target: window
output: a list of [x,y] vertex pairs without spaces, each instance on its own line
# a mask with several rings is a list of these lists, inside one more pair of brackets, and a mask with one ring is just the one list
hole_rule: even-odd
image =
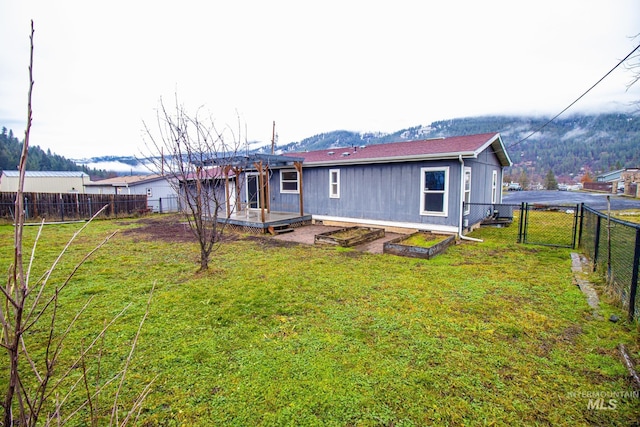
[[421,215],[427,215],[446,216],[448,205],[448,181],[449,167],[442,168],[421,168]]
[[280,170],[280,189],[281,193],[299,193],[299,188],[298,171],[294,170]]
[[464,171],[464,202],[465,206],[464,210],[464,214],[467,215],[470,213],[470,206],[469,204],[471,201],[470,195],[471,191],[471,168],[465,166]]
[[498,197],[498,192],[497,194],[498,189],[497,172],[495,169],[492,174],[492,180],[491,197],[491,201],[493,204],[497,203]]
[[329,171],[330,181],[329,179],[330,189],[330,198],[340,198],[340,169],[331,169]]

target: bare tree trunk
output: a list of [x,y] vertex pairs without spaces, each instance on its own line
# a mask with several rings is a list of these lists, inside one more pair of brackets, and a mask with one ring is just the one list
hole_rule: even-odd
[[[90,299],[61,334],[56,329],[59,294],[69,283],[82,264],[111,238],[115,232],[84,257],[61,284],[54,289],[52,296],[46,296],[45,288],[53,272],[73,241],[86,226],[108,206],[103,207],[72,237],[45,274],[34,286],[30,286],[30,272],[42,226],[36,238],[28,267],[25,272],[23,257],[23,235],[25,216],[24,197],[24,183],[32,120],[33,58],[33,47],[34,25],[31,20],[28,107],[28,118],[19,166],[19,180],[15,203],[14,259],[10,268],[6,286],[0,288],[0,320],[2,327],[0,334],[0,346],[7,351],[8,364],[0,363],[9,369],[8,384],[1,403],[4,411],[2,418],[4,427],[16,425],[35,427],[46,403],[52,407],[45,424],[49,425],[53,421],[63,424],[87,404],[91,407],[91,398],[98,394],[104,386],[93,395],[87,395],[88,402],[79,405],[66,420],[60,420],[61,408],[79,382],[65,390],[61,399],[57,397],[61,385],[78,366],[82,365],[85,376],[80,378],[87,384],[86,371],[84,364],[85,357],[110,325],[123,314],[126,309],[112,319],[93,342],[83,350],[76,362],[51,383],[65,339],[77,320],[89,304]],[[38,323],[43,323],[45,313],[49,316],[43,329],[49,332],[44,343],[37,343],[44,346],[43,360],[36,364],[24,334]],[[120,425],[127,424],[150,390],[149,384],[135,402],[126,418]],[[148,313],[148,302],[147,310],[136,335],[125,368],[107,383],[121,375],[121,386],[143,323]],[[113,411],[121,410],[116,398]],[[94,425],[98,418],[91,418]]]
[[208,269],[212,253],[220,243],[225,223],[218,221],[220,214],[227,219],[239,204],[239,185],[240,174],[235,174],[235,187],[238,197],[234,206],[230,206],[228,175],[229,170],[239,171],[234,162],[241,147],[239,117],[237,134],[228,127],[219,132],[212,118],[200,119],[200,109],[191,117],[179,103],[176,95],[175,113],[168,112],[161,98],[157,116],[158,129],[155,133],[144,123],[145,129],[148,139],[145,143],[150,152],[147,159],[158,170],[162,170],[165,177],[180,196],[185,216],[193,233],[198,241],[200,256],[200,271]]
[[27,113],[27,126],[25,132],[25,138],[19,164],[19,180],[15,203],[14,263],[12,269],[10,278],[5,293],[7,298],[6,317],[13,315],[13,319],[6,319],[4,323],[5,344],[10,360],[10,373],[9,384],[6,392],[3,406],[5,410],[4,425],[9,426],[13,424],[12,406],[15,393],[19,386],[19,371],[18,373],[20,344],[23,331],[23,313],[27,286],[24,273],[22,247],[24,218],[24,204],[23,193],[32,117],[32,91],[34,83],[33,78],[33,46],[34,24],[31,20],[30,49],[29,82]]

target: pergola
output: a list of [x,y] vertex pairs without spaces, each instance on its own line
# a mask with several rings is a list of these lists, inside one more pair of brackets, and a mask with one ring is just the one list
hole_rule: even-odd
[[[293,166],[298,173],[299,181],[299,198],[300,216],[304,216],[302,171],[303,158],[288,156],[268,154],[259,154],[255,153],[246,155],[237,155],[226,157],[216,157],[203,162],[203,166],[216,166],[220,167],[225,177],[225,187],[227,214],[227,219],[231,216],[229,176],[232,171],[236,177],[247,171],[258,171],[258,184],[260,195],[261,222],[265,223],[265,212],[270,214],[270,208],[269,197],[266,197],[269,192],[269,186],[268,173],[271,168]],[[240,211],[241,187],[236,184],[236,212]]]

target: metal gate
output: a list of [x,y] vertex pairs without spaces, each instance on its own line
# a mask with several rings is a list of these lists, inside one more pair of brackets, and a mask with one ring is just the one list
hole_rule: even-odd
[[520,221],[518,242],[525,243],[559,247],[576,248],[576,242],[578,222],[580,215],[580,205],[548,205],[523,203],[521,207],[522,216]]

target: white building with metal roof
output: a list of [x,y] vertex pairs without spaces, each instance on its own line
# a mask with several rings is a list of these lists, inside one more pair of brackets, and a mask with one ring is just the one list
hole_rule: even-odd
[[[85,193],[85,184],[90,183],[90,178],[88,174],[80,171],[25,171],[24,192],[43,193]],[[19,175],[19,171],[3,171],[0,177],[0,192],[16,192],[18,189]]]

